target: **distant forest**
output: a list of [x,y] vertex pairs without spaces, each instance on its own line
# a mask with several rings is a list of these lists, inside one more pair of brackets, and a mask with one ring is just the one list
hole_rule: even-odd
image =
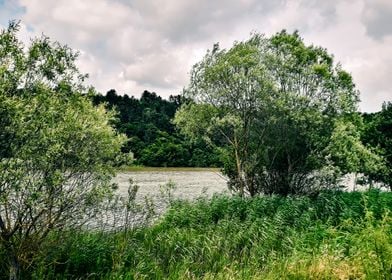
[[218,150],[207,143],[202,138],[196,141],[192,141],[187,139],[177,131],[172,121],[176,111],[184,101],[182,96],[178,95],[174,96],[170,96],[168,100],[163,99],[154,92],[144,91],[140,99],[126,95],[119,95],[114,89],[107,91],[106,95],[94,95],[93,100],[94,104],[106,103],[108,108],[115,109],[118,113],[118,118],[114,125],[119,132],[126,134],[129,140],[123,148],[123,152],[132,152],[134,156],[136,164],[140,165],[158,167],[218,167],[222,165]]
[[[135,159],[134,164],[157,167],[222,167],[224,159],[217,148],[209,144],[201,138],[195,141],[189,140],[178,131],[172,121],[177,110],[186,101],[182,95],[170,96],[167,101],[154,92],[144,91],[139,99],[132,96],[118,94],[115,90],[111,89],[104,95],[96,95],[92,97],[95,104],[106,103],[108,108],[118,111],[118,117],[114,124],[115,128],[120,132],[126,134],[129,140],[122,150],[126,153],[133,152]],[[378,149],[379,153],[383,155],[388,163],[387,166],[391,166],[392,160],[391,134],[392,130],[392,102],[385,102],[381,111],[374,113],[362,113],[361,140],[367,145]],[[389,169],[384,172],[370,175],[373,179],[385,181],[391,184],[392,173]]]

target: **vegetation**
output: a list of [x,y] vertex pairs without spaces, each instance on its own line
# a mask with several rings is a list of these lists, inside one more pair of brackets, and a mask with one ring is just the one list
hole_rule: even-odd
[[[390,279],[392,268],[392,193],[372,190],[363,193],[322,190],[336,185],[339,175],[351,172],[363,172],[369,181],[378,181],[391,188],[391,103],[385,104],[380,113],[364,115],[364,121],[356,111],[358,94],[350,77],[323,48],[305,45],[297,33],[288,34],[284,30],[268,39],[255,33],[248,41],[235,43],[231,50],[220,50],[218,44],[192,69],[191,83],[183,96],[173,96],[167,101],[146,90],[140,99],[118,95],[113,89],[103,96],[83,86],[85,77],[76,67],[77,54],[67,47],[43,37],[34,39],[27,48],[17,38],[18,24],[11,22],[8,28],[0,32],[0,279],[238,279]],[[140,208],[135,200],[138,187],[131,180],[127,198],[114,196],[113,168],[126,160],[133,152],[137,163],[156,167],[161,166],[218,166],[223,163],[232,189],[238,191],[238,196],[216,196],[210,199],[201,198],[196,201],[176,201],[169,195],[170,208],[160,219],[149,225],[153,214],[151,202],[146,198],[146,208]],[[97,215],[107,210],[109,221],[120,226],[108,228]],[[169,192],[174,185],[170,184],[162,192]],[[173,122],[180,127],[182,134],[177,131]],[[141,221],[135,227],[132,221]]]
[[365,193],[323,192],[316,198],[271,196],[248,198],[217,196],[209,200],[202,199],[193,203],[187,202],[176,202],[160,221],[153,226],[125,232],[72,232],[64,235],[61,243],[48,242],[36,262],[27,273],[34,279],[235,279],[390,279],[392,264],[392,194],[375,191]]
[[365,170],[365,175],[367,175],[369,179],[369,183],[376,182],[380,182],[392,190],[392,102],[383,103],[382,110],[376,113],[362,115],[364,118],[365,128],[362,134],[362,139],[364,143],[376,148],[379,154],[384,157],[385,163],[384,168],[380,169],[376,171],[372,170]]
[[118,120],[113,124],[119,132],[127,135],[129,140],[122,149],[124,153],[132,153],[135,158],[134,164],[155,167],[216,167],[221,166],[220,153],[210,145],[207,145],[201,138],[196,141],[190,141],[178,132],[172,122],[176,111],[185,100],[180,96],[172,96],[167,100],[163,99],[155,93],[144,91],[140,99],[133,98],[127,95],[119,96],[115,90],[109,90],[105,96],[99,95],[94,95],[93,100],[95,104],[106,104],[109,109],[116,109],[118,112]]
[[117,133],[108,123],[114,114],[105,111],[103,106],[94,107],[87,97],[82,85],[83,78],[75,66],[76,53],[65,46],[51,42],[45,36],[34,40],[26,50],[16,37],[18,25],[12,22],[7,30],[3,30],[0,35],[0,190],[0,247],[4,252],[2,261],[9,269],[9,279],[19,279],[20,271],[26,269],[31,263],[42,244],[52,232],[75,229],[81,226],[99,211],[101,203],[111,192],[110,179],[113,174],[111,167],[115,162],[125,138]]
[[[342,69],[340,65],[333,62],[333,57],[322,47],[306,46],[297,32],[290,34],[283,31],[269,38],[256,34],[244,42],[237,42],[230,50],[220,50],[218,44],[192,69],[190,86],[184,92],[185,97],[195,101],[183,105],[176,115],[175,121],[184,133],[193,138],[198,138],[201,134],[209,138],[211,142],[225,150],[227,156],[224,171],[230,177],[230,187],[243,195],[247,193],[252,196],[260,193],[281,195],[308,193],[321,186],[326,187],[328,179],[336,179],[343,172],[357,172],[366,167],[376,170],[380,159],[360,143],[360,135],[356,133],[355,116],[358,94],[350,75]],[[336,181],[332,181],[330,185],[336,185]],[[348,148],[351,144],[355,149]]]

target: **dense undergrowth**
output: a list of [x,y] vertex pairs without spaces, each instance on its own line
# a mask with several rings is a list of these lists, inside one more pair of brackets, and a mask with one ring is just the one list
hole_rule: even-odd
[[42,279],[392,279],[392,193],[375,191],[363,192],[325,192],[316,197],[285,197],[273,196],[242,199],[238,197],[217,196],[210,199],[201,199],[195,202],[178,201],[174,203],[169,211],[153,226],[121,232],[75,232],[52,237],[28,271],[25,278]]

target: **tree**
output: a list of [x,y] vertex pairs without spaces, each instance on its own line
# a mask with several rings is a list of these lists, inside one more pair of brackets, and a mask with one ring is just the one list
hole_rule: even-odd
[[355,112],[358,99],[358,93],[350,75],[342,69],[340,65],[333,62],[333,57],[322,47],[306,46],[297,32],[290,34],[283,31],[269,38],[254,33],[246,42],[236,42],[230,50],[221,50],[217,43],[191,71],[191,82],[184,92],[184,96],[193,100],[178,111],[174,121],[186,135],[195,138],[202,135],[216,145],[224,148],[227,160],[224,171],[230,178],[229,186],[243,195],[247,193],[251,195],[262,193],[296,194],[306,192],[313,186],[325,165],[329,152],[326,148],[331,139],[336,121],[350,121],[345,116]]
[[336,121],[329,144],[326,148],[327,153],[331,158],[335,165],[342,174],[354,173],[356,179],[357,173],[370,174],[380,174],[378,173],[385,169],[383,157],[378,154],[376,149],[368,146],[361,141],[361,130],[363,126],[362,118],[359,114],[355,114],[356,122],[349,122],[341,120]]
[[[220,51],[218,45],[214,45],[214,49],[208,52],[202,61],[194,66],[191,75],[191,84],[184,93],[185,98],[193,99],[194,103],[185,104],[176,114],[175,122],[182,130],[186,134],[194,138],[203,135],[212,143],[217,142],[231,150],[235,164],[233,165],[235,175],[231,177],[231,185],[239,190],[242,195],[246,188],[252,193],[254,187],[246,171],[248,167],[248,162],[251,126],[260,101],[259,95],[268,91],[271,86],[265,77],[262,65],[258,63],[260,37],[257,36],[244,43],[238,43],[229,51]],[[231,175],[231,170],[226,169],[226,174]]]
[[381,111],[370,114],[364,114],[365,129],[363,130],[362,139],[364,143],[378,149],[378,154],[384,158],[384,167],[377,170],[363,170],[364,174],[368,176],[371,181],[379,182],[390,188],[392,191],[392,102],[387,102],[382,105]]
[[160,132],[160,134],[152,144],[143,149],[139,162],[146,164],[146,163],[150,166],[163,166],[165,167],[186,166],[189,164],[185,161],[189,158],[189,151],[182,144],[179,140],[165,132]]
[[94,107],[88,97],[94,91],[85,89],[82,84],[85,76],[80,74],[75,64],[78,54],[67,47],[43,37],[33,40],[27,49],[17,39],[18,24],[11,22],[8,28],[0,33],[0,205],[0,246],[8,255],[9,279],[17,279],[22,276],[21,271],[31,263],[33,257],[49,234],[56,231],[69,230],[83,225],[99,210],[99,206],[111,192],[110,178],[113,174],[112,166],[115,162],[125,137],[116,133],[108,123],[115,116],[102,106]]
[[175,129],[172,120],[177,109],[183,103],[188,102],[181,96],[170,96],[168,100],[163,99],[153,92],[144,91],[140,99],[132,97],[118,95],[114,89],[107,92],[106,96],[98,95],[93,95],[93,100],[95,104],[105,103],[108,108],[117,110],[119,114],[118,120],[114,124],[118,131],[127,135],[130,140],[123,146],[122,151],[128,154],[132,147],[132,153],[135,157],[135,163],[147,166],[187,166],[208,167],[220,165],[219,157],[219,153],[203,141],[189,141]]

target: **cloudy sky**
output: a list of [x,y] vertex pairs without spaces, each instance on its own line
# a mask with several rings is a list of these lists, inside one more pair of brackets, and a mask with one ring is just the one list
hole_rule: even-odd
[[270,36],[284,28],[290,31],[297,29],[306,42],[325,47],[342,63],[344,69],[352,73],[356,84],[361,93],[361,103],[360,107],[362,111],[379,111],[382,101],[392,101],[392,53],[392,0],[210,0],[12,0],[0,0],[0,27],[6,27],[10,19],[21,20],[22,28],[20,38],[27,42],[33,37],[42,33],[81,52],[79,64],[82,71],[90,74],[89,82],[101,92],[114,88],[120,93],[138,96],[145,89],[156,92],[161,95],[179,94],[188,81],[188,74],[193,64],[201,59],[205,51],[218,41],[222,47],[229,48],[235,40],[245,40],[253,30]]

